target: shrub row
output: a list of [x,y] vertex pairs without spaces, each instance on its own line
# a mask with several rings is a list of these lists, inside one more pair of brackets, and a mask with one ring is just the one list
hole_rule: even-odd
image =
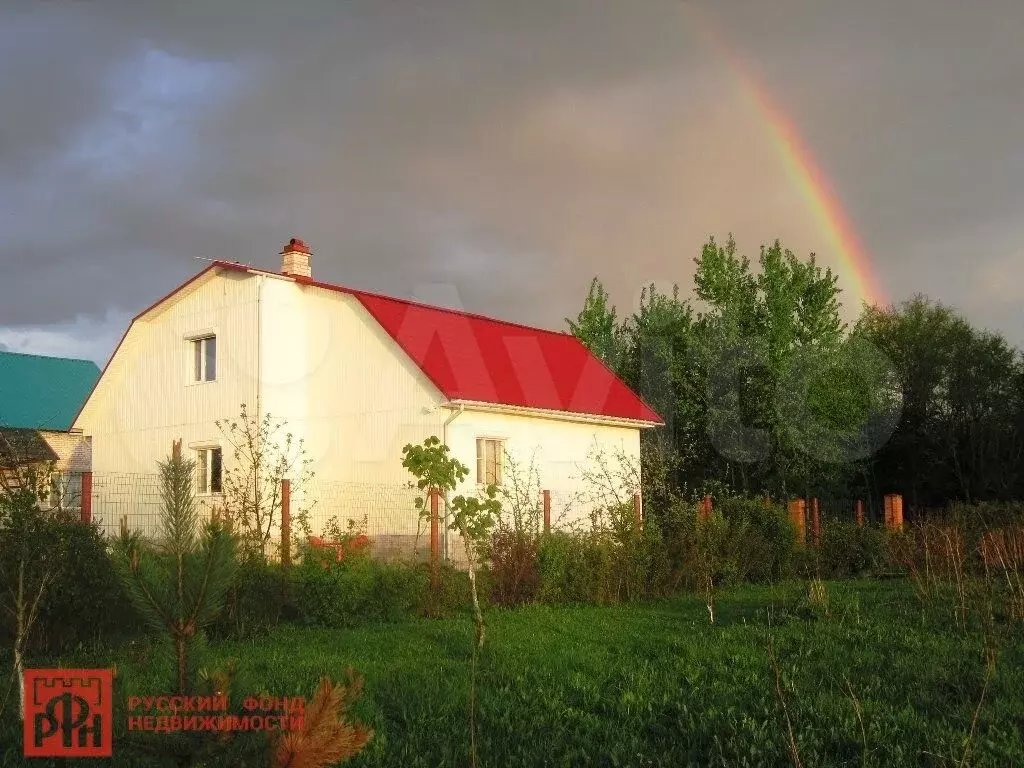
[[[913,572],[926,548],[934,571],[941,542],[930,541],[944,532],[959,531],[968,569],[978,557],[975,550],[985,531],[1021,520],[1020,509],[999,507],[952,507],[942,519],[900,534],[885,534],[878,526],[836,521],[824,522],[818,544],[800,546],[785,510],[749,498],[722,499],[709,519],[700,520],[694,504],[676,501],[649,515],[642,528],[635,525],[631,509],[609,510],[605,519],[582,531],[535,534],[504,528],[494,534],[480,592],[494,604],[512,605],[530,602],[605,604],[651,598],[684,591],[752,582],[765,583],[793,577],[846,578],[892,571]],[[446,564],[438,568],[439,587],[432,588],[427,563],[387,563],[372,559],[364,548],[356,548],[340,559],[334,550],[304,547],[292,571],[256,559],[241,562],[224,610],[211,631],[212,636],[246,637],[262,633],[284,621],[331,628],[396,620],[413,615],[442,616],[469,609],[468,577]],[[141,626],[113,569],[106,542],[97,526],[55,519],[50,534],[65,566],[56,575],[41,606],[28,651],[33,656],[54,656],[91,643],[110,643],[135,635]],[[2,538],[11,533],[0,529],[0,570],[12,574],[14,548]],[[9,645],[14,629],[9,613],[0,614],[0,645]]]

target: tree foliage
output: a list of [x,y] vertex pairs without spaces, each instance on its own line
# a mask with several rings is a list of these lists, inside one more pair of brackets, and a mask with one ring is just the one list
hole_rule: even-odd
[[620,319],[601,283],[595,277],[583,309],[569,329],[602,359],[614,361],[614,370],[660,414],[666,426],[642,434],[643,483],[649,509],[666,508],[672,497],[695,499],[707,493],[765,495],[781,499],[798,496],[875,501],[884,493],[903,492],[911,506],[939,505],[951,500],[1010,499],[1024,490],[1024,370],[1020,354],[1000,336],[974,328],[951,309],[919,297],[894,308],[865,307],[853,329],[841,320],[841,292],[835,275],[811,254],[803,259],[777,242],[761,248],[756,264],[742,254],[731,236],[722,244],[710,238],[695,261],[694,298],[680,298],[678,286],[668,295],[646,287],[635,313]]
[[918,295],[896,307],[865,309],[853,333],[871,342],[894,361],[903,395],[903,417],[891,440],[874,456],[873,469],[878,486],[905,494],[914,506],[935,506],[955,498],[966,502],[1017,499],[1024,490],[1024,366],[1020,354],[1002,336],[973,327],[952,308]]

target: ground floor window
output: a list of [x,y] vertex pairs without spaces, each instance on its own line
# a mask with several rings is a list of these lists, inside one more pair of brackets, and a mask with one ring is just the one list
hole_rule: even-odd
[[204,448],[196,450],[196,470],[197,474],[196,489],[198,494],[214,494],[222,492],[222,448]]
[[495,484],[500,485],[502,480],[502,468],[504,452],[504,440],[492,438],[478,438],[476,442],[477,460],[477,483],[486,485]]

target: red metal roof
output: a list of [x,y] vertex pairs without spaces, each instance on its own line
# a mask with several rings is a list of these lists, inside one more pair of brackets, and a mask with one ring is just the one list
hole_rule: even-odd
[[529,327],[461,311],[446,309],[298,277],[296,282],[353,295],[448,399],[550,410],[663,424],[660,417],[579,340],[568,334]]

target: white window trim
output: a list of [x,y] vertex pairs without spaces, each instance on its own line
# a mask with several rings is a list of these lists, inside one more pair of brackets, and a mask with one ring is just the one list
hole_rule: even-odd
[[[507,436],[496,435],[492,434],[481,434],[475,436],[474,443],[474,452],[478,450],[479,441],[494,441],[500,444],[500,455],[498,456],[499,472],[499,477],[496,485],[501,487],[506,479],[506,465],[505,456],[508,440]],[[488,484],[485,480],[481,480],[479,469],[479,459],[475,456],[475,465],[474,469],[475,483],[479,488],[485,488]]]
[[[221,354],[221,335],[219,325],[190,332],[182,336],[187,345],[187,353],[185,362],[186,380],[188,386],[198,386],[214,384],[220,380],[221,368],[220,364]],[[195,377],[194,354],[194,343],[210,338],[217,338],[216,377],[211,380],[202,379],[197,381]]]
[[[197,455],[199,451],[205,451],[209,452],[216,449],[221,450],[221,491],[215,492],[198,488],[198,482],[196,489],[196,496],[204,498],[223,497],[224,469],[224,448],[218,443],[212,442],[189,443],[189,448],[193,455],[193,459],[197,464],[197,472],[199,459]],[[211,468],[210,463],[212,460],[208,458],[205,470],[208,477],[209,478]]]

